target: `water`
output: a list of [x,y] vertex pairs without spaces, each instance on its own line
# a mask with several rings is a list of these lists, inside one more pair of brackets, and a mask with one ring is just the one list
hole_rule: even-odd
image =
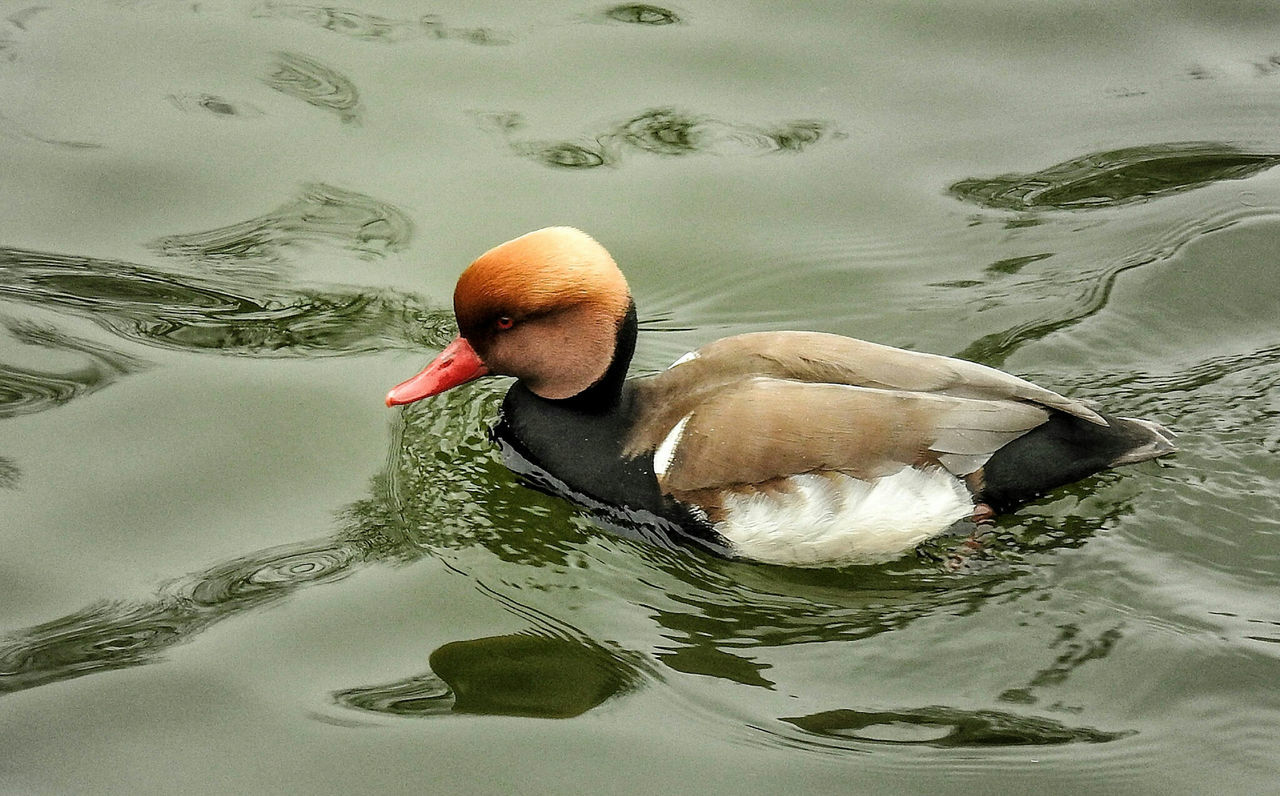
[[[1280,236],[1280,56],[1275,5],[972,3],[642,6],[378,3],[376,7],[126,1],[0,6],[0,327],[0,790],[17,793],[226,791],[677,792],[1275,792],[1279,714],[1280,286],[1274,259]],[[565,503],[525,488],[501,464],[487,437],[504,385],[484,382],[393,413],[380,398],[452,336],[448,300],[459,269],[489,246],[549,223],[582,226],[607,245],[628,274],[643,320],[637,371],[659,369],[690,348],[732,332],[810,328],[976,359],[1179,431],[1177,458],[1096,477],[1003,519],[975,553],[946,538],[888,566],[795,572],[656,548],[617,537]]]

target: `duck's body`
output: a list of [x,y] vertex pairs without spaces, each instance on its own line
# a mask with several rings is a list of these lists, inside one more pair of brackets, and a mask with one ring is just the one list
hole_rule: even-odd
[[891,559],[964,519],[1004,510],[1108,467],[1150,459],[1174,451],[1169,432],[1149,421],[1115,418],[1021,379],[974,363],[813,332],[756,333],[726,338],[693,352],[656,376],[625,379],[636,339],[636,310],[613,261],[600,245],[576,230],[553,228],[528,234],[486,253],[463,274],[454,300],[462,335],[423,373],[392,391],[387,403],[407,403],[491,372],[518,376],[504,403],[499,437],[546,476],[543,481],[576,498],[665,524],[719,552],[768,563],[805,566],[835,566]]

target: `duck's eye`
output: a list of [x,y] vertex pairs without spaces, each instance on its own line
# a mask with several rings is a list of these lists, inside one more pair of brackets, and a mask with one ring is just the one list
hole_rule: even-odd
[[508,316],[501,316],[496,319],[495,324],[496,328],[503,331],[511,329],[514,325],[514,320]]

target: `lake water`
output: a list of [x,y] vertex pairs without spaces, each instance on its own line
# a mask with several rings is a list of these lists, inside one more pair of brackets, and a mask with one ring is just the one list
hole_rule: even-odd
[[[1271,2],[971,2],[635,5],[393,2],[331,8],[283,2],[27,2],[0,3],[0,787],[4,793],[347,792],[604,793],[1275,793],[1280,784],[1280,168],[1280,6]],[[505,385],[485,382],[394,412],[381,399],[452,337],[452,283],[471,258],[501,241],[552,223],[582,227],[608,246],[629,277],[642,319],[636,372],[659,370],[688,349],[733,332],[812,328],[981,361],[1178,431],[1178,457],[1092,478],[1001,519],[977,551],[945,537],[890,565],[832,571],[788,570],[660,549],[617,537],[568,504],[528,489],[504,468],[486,436]]]

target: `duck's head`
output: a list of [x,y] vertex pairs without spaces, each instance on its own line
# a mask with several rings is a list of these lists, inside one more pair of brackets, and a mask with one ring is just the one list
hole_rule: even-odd
[[632,306],[626,281],[607,250],[588,235],[570,227],[551,227],[535,231],[495,247],[478,258],[460,276],[454,294],[454,309],[460,333],[421,373],[393,388],[385,398],[388,406],[412,403],[485,375],[514,376],[542,398],[559,399],[575,396],[602,379],[614,360],[619,332]]

